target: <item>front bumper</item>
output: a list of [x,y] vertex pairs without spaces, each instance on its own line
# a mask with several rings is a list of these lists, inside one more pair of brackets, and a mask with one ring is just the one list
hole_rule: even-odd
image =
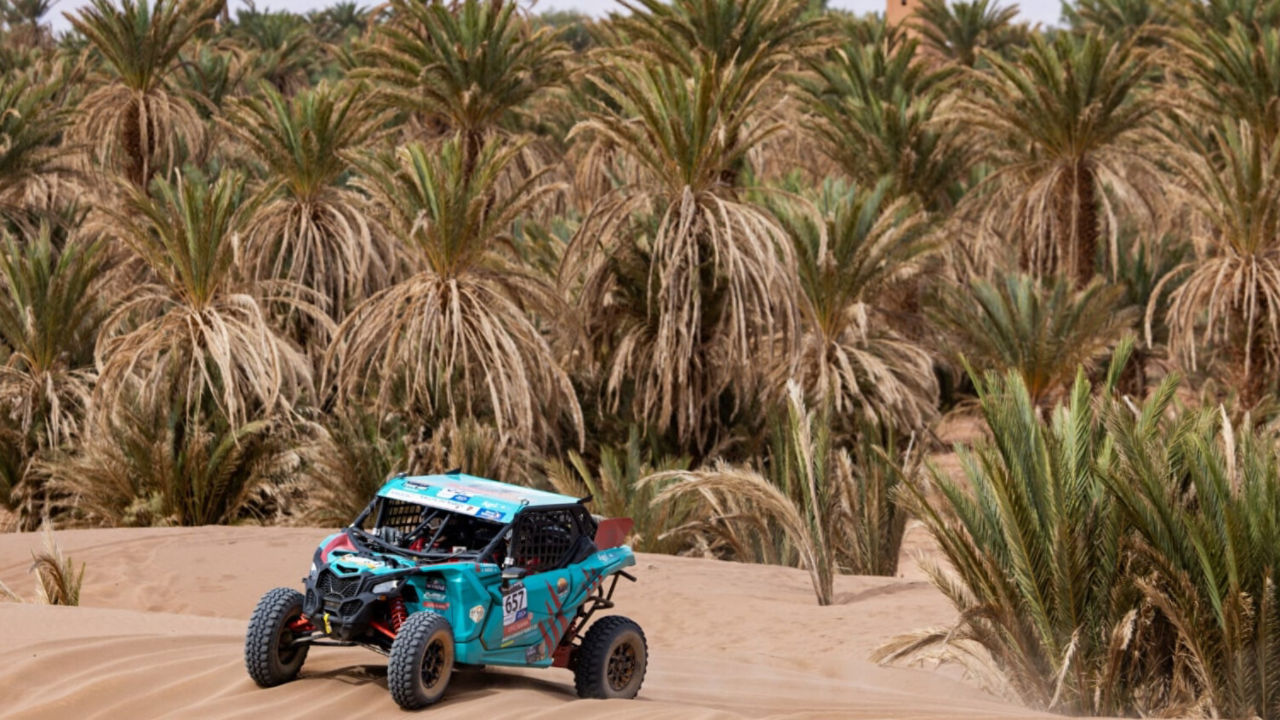
[[371,587],[386,579],[369,574],[342,576],[325,567],[308,577],[305,584],[306,590],[304,598],[303,611],[313,624],[327,635],[342,641],[354,641],[366,634],[370,628],[370,624],[376,617],[378,606],[387,596],[374,594]]

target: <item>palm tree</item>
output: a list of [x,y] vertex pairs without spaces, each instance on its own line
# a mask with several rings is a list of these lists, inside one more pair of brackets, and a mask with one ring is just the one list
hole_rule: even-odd
[[103,318],[101,297],[103,262],[100,243],[85,241],[55,243],[53,226],[46,222],[31,236],[19,240],[5,234],[0,255],[0,352],[5,356],[0,371],[0,403],[6,407],[5,416],[16,418],[24,435],[35,435],[38,447],[59,448],[76,434],[93,385],[92,352],[98,326]]
[[1261,134],[1264,142],[1269,143],[1280,135],[1280,28],[1250,28],[1232,18],[1226,31],[1183,30],[1176,35],[1179,51],[1178,58],[1192,80],[1194,90],[1180,93],[1188,110],[1207,124],[1215,124],[1219,117],[1230,117],[1246,121]]
[[1197,680],[1199,706],[1208,714],[1230,717],[1277,717],[1280,713],[1280,697],[1275,693],[1280,682],[1280,627],[1275,618],[1280,609],[1280,554],[1280,486],[1273,480],[1280,472],[1273,431],[1243,423],[1233,427],[1220,407],[1164,412],[1174,418],[1161,424],[1160,415],[1146,410],[1139,420],[1113,423],[1118,460],[1104,478],[1140,541],[1134,543],[1136,572],[1150,573],[1141,586],[1149,602],[1160,609],[1178,631],[1179,641],[1175,671]]
[[236,22],[228,31],[228,36],[248,51],[254,74],[269,83],[281,93],[290,94],[309,84],[308,69],[313,64],[316,41],[306,20],[301,16],[285,11],[258,10],[253,0],[249,0],[237,13]]
[[[366,215],[364,197],[346,184],[353,167],[347,157],[377,135],[386,118],[361,102],[364,86],[341,87],[325,84],[285,99],[272,87],[263,83],[257,96],[233,100],[221,125],[245,144],[267,173],[258,193],[261,200],[246,232],[242,267],[253,280],[284,280],[305,293],[298,299],[321,306],[333,319],[341,320],[353,305],[388,284],[394,272],[394,254]],[[324,324],[311,323],[294,304],[288,308],[291,322],[303,321],[298,329],[303,340],[311,336],[328,340]]]
[[1280,2],[1274,0],[1173,0],[1172,4],[1180,22],[1187,27],[1199,27],[1218,32],[1226,32],[1233,22],[1237,22],[1249,30],[1257,31],[1276,26],[1280,21]]
[[961,97],[958,118],[969,131],[968,140],[993,170],[973,197],[981,206],[985,222],[1022,239],[1021,266],[1038,273],[1061,272],[1083,287],[1094,276],[1095,249],[1105,228],[1114,251],[1115,218],[1126,214],[1149,219],[1162,189],[1150,157],[1155,144],[1151,135],[1157,104],[1143,87],[1150,59],[1136,47],[1134,39],[1115,45],[1095,33],[1082,37],[1059,32],[1051,42],[1035,35],[1029,48],[1011,61],[987,54],[992,72],[969,74],[975,93]]
[[880,423],[907,430],[922,428],[934,412],[938,390],[930,354],[894,329],[894,319],[884,306],[884,298],[923,270],[922,257],[933,248],[924,218],[908,199],[890,200],[888,180],[863,191],[829,187],[825,205],[815,213],[777,203],[774,212],[789,236],[797,259],[803,326],[797,357],[777,368],[775,383],[784,387],[788,375],[794,376],[809,399],[832,406],[833,420],[849,420]]
[[362,52],[366,65],[356,71],[355,76],[371,79],[387,104],[434,127],[432,134],[437,137],[460,135],[468,169],[470,173],[488,137],[504,133],[535,96],[562,81],[565,50],[548,27],[534,29],[511,0],[461,0],[455,3],[444,0],[391,0],[391,20],[375,28],[373,42]]
[[701,66],[708,66],[718,73],[733,65],[765,77],[793,60],[820,48],[827,21],[823,16],[810,12],[810,4],[802,0],[674,0],[670,3],[654,0],[620,0],[632,14],[615,19],[611,44],[625,52],[652,58],[692,74]]
[[968,153],[958,139],[954,126],[938,122],[939,109],[946,98],[948,81],[956,75],[953,68],[932,69],[918,60],[916,39],[894,37],[890,41],[865,44],[848,44],[829,50],[825,57],[807,62],[812,75],[796,77],[800,98],[812,115],[808,129],[818,140],[825,154],[858,184],[869,187],[888,177],[894,198],[914,195],[928,211],[950,209],[959,193],[959,181],[968,164]]
[[[635,0],[635,4],[621,3],[632,12],[597,27],[600,35],[610,46],[609,52],[642,65],[656,63],[677,70],[692,78],[707,69],[714,76],[731,77],[742,87],[759,87],[760,101],[753,109],[751,122],[776,127],[777,131],[750,148],[755,170],[763,176],[789,173],[796,165],[796,153],[808,150],[809,142],[792,119],[799,114],[783,93],[784,70],[799,60],[819,54],[830,42],[830,22],[803,0],[674,0],[669,3],[658,0]],[[593,155],[606,161],[604,168],[584,167],[588,174],[613,178],[613,166],[626,165],[624,150],[597,143]],[[769,158],[781,158],[780,170],[771,172]],[[739,173],[743,168],[733,168],[730,172]]]
[[6,74],[6,81],[0,89],[0,216],[21,220],[31,211],[47,207],[49,198],[59,198],[58,181],[73,176],[71,169],[64,160],[66,149],[60,143],[69,119],[66,94],[67,76],[61,67],[53,69],[52,76],[47,77],[44,68],[37,67],[21,72]]
[[[1083,372],[1078,373],[1066,401],[1046,419],[1020,376],[1014,372],[973,377],[982,411],[993,439],[972,450],[959,448],[965,477],[953,479],[934,467],[931,482],[908,482],[902,497],[909,511],[923,522],[947,562],[926,567],[934,584],[947,596],[959,614],[954,626],[927,629],[892,640],[876,653],[881,660],[937,656],[969,666],[980,676],[999,678],[1024,703],[1037,708],[1075,714],[1162,714],[1175,709],[1187,679],[1162,673],[1169,656],[1182,654],[1155,608],[1144,602],[1126,561],[1127,527],[1106,482],[1114,460],[1106,429],[1115,417],[1099,411]],[[1143,408],[1144,418],[1155,417],[1166,407],[1174,385],[1168,385]],[[1123,362],[1112,364],[1105,390],[1110,394]]]
[[145,269],[142,282],[129,291],[107,320],[95,351],[100,375],[95,391],[96,405],[109,412],[112,398],[136,393],[140,403],[168,407],[173,398],[180,398],[192,423],[211,414],[225,417],[232,431],[255,418],[270,417],[288,411],[296,399],[311,392],[311,374],[306,358],[272,327],[255,292],[274,302],[297,302],[285,287],[271,295],[272,287],[246,286],[237,275],[236,256],[254,207],[242,202],[245,181],[237,173],[225,172],[211,183],[198,177],[179,175],[174,183],[156,179],[152,187],[155,198],[130,188],[125,206],[111,211],[111,232],[120,237]]
[[[1264,131],[1244,121],[1226,120],[1213,129],[1207,143],[1190,129],[1181,133],[1176,165],[1187,184],[1191,199],[1201,221],[1191,225],[1198,256],[1173,271],[1190,273],[1169,296],[1166,319],[1170,329],[1170,345],[1192,369],[1199,365],[1201,345],[1210,356],[1224,353],[1239,380],[1238,384],[1247,400],[1256,400],[1271,386],[1280,358],[1280,138],[1267,139]],[[1159,305],[1157,291],[1147,309],[1148,329]]]
[[522,147],[485,145],[471,158],[465,138],[455,138],[431,150],[418,142],[365,163],[365,187],[385,214],[389,230],[402,242],[415,272],[411,277],[368,298],[351,312],[339,328],[328,358],[341,399],[352,404],[371,397],[379,409],[406,408],[430,420],[487,414],[503,434],[528,443],[554,436],[553,425],[563,413],[581,436],[582,420],[574,391],[529,310],[551,321],[563,315],[554,291],[534,275],[509,260],[499,248],[511,239],[511,227],[544,195],[556,190],[535,174],[507,192],[501,180]]
[[931,314],[956,358],[978,371],[1016,372],[1034,402],[1041,404],[1053,399],[1054,394],[1068,383],[1080,365],[1091,370],[1132,327],[1137,315],[1136,309],[1119,305],[1125,289],[1096,280],[1080,290],[1073,290],[1070,281],[1058,277],[1039,279],[1025,275],[1012,274],[991,282],[976,278],[966,286],[943,286]]
[[719,71],[705,65],[690,79],[674,67],[622,60],[596,69],[591,79],[607,97],[573,132],[614,147],[635,167],[636,182],[618,187],[595,203],[566,252],[562,273],[565,282],[583,282],[577,301],[588,331],[605,353],[605,388],[615,412],[626,394],[636,420],[663,432],[672,427],[686,446],[706,447],[727,390],[739,397],[751,397],[759,369],[772,352],[789,353],[796,321],[794,260],[790,242],[766,212],[738,198],[737,181],[748,151],[776,130],[776,126],[749,122],[762,83],[732,67]]
[[240,93],[252,69],[248,58],[244,52],[233,45],[194,40],[182,53],[180,63],[181,76],[177,80],[177,84],[186,95],[193,99],[198,113],[206,121],[221,113],[228,99]]
[[1147,38],[1143,44],[1159,44],[1161,40],[1155,31],[1171,24],[1175,19],[1173,4],[1167,0],[1077,0],[1077,3],[1063,3],[1063,15],[1074,31],[1082,33],[1099,32],[1118,41],[1137,35],[1143,35]]
[[371,11],[354,0],[340,0],[322,9],[310,11],[307,16],[314,28],[316,35],[324,42],[341,45],[354,40],[364,33],[370,22]]
[[173,78],[183,46],[207,24],[225,0],[156,0],[153,7],[148,0],[122,0],[118,8],[109,0],[95,0],[68,19],[74,29],[86,37],[103,60],[104,68],[99,72],[98,87],[83,100],[78,109],[75,136],[90,146],[100,163],[118,168],[137,188],[146,188],[156,170],[167,172],[179,162],[182,149],[193,151],[203,142],[203,124],[189,100],[173,88]]
[[49,47],[52,43],[52,30],[41,22],[54,6],[54,0],[0,0],[0,19],[7,28],[9,37],[25,45],[33,47]]
[[79,220],[73,217],[58,226],[47,220],[18,239],[4,233],[0,257],[0,432],[6,447],[0,461],[0,505],[16,512],[21,528],[33,529],[53,510],[42,462],[82,441],[83,420],[94,386],[93,347],[105,307],[100,291],[109,286],[103,278],[104,265],[100,243],[65,238],[65,227]]
[[978,63],[980,49],[986,49],[995,54],[1000,54],[1014,39],[1009,30],[1018,12],[1016,6],[1000,7],[995,0],[973,0],[948,3],[944,0],[924,0],[913,16],[914,27],[921,37],[926,52],[953,63],[972,68]]

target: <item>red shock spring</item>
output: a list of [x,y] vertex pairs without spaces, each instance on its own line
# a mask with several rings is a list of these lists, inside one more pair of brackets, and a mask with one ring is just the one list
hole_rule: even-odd
[[407,618],[407,612],[404,601],[401,597],[394,597],[390,602],[390,624],[393,631],[398,632]]

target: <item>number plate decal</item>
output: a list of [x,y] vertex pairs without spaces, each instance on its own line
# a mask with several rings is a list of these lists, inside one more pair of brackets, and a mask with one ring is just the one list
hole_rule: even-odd
[[531,622],[529,616],[527,591],[523,583],[512,587],[503,594],[503,636],[507,637],[521,633],[531,628]]

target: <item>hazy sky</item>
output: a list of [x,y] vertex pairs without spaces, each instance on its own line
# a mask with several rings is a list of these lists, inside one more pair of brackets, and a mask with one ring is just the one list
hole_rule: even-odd
[[[535,6],[535,10],[556,9],[572,9],[595,15],[602,15],[620,7],[615,0],[540,0]],[[1061,0],[1026,0],[1020,3],[1001,3],[1019,5],[1023,19],[1030,22],[1055,23],[1060,17]],[[331,4],[325,0],[258,0],[259,8],[284,9],[300,12]],[[883,11],[885,6],[884,0],[829,0],[829,6],[851,10],[856,12]],[[56,29],[66,29],[67,23],[61,14],[72,11],[84,4],[86,0],[60,0],[54,7],[50,20]],[[236,0],[231,0],[233,11],[240,3]],[[370,0],[365,5],[377,4]]]

